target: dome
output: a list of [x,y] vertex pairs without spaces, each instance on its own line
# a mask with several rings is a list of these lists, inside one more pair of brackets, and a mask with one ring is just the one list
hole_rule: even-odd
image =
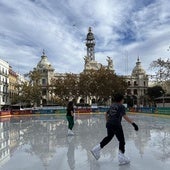
[[42,54],[41,59],[37,65],[37,69],[45,69],[50,70],[48,69],[53,69],[53,68],[47,58],[47,55],[46,57],[44,50],[43,52],[43,56]]
[[139,60],[139,59],[138,57],[136,64],[136,65],[133,70],[132,72],[132,76],[142,75],[146,75],[146,73],[144,69],[142,68],[141,63]]

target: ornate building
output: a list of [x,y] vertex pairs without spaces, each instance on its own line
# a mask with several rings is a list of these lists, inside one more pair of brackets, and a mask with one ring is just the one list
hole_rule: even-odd
[[51,80],[54,76],[54,69],[51,64],[48,60],[47,55],[46,57],[45,52],[43,49],[43,56],[42,54],[41,59],[37,65],[37,67],[35,69],[41,73],[41,78],[40,83],[42,87],[42,99],[41,104],[49,104],[48,101],[51,101],[52,95],[49,87],[51,83]]
[[[128,84],[127,95],[133,97],[133,105],[144,105],[144,98],[148,84],[148,76],[147,76],[145,71],[142,67],[139,59],[138,57],[136,64],[136,65],[133,70],[131,75],[127,76],[123,76]],[[52,92],[49,87],[50,87],[51,79],[56,79],[59,77],[64,77],[67,75],[62,73],[57,73],[53,72],[55,71],[54,69],[48,60],[47,55],[46,57],[45,53],[43,49],[43,54],[41,57],[41,59],[37,65],[38,66],[34,69],[39,70],[42,75],[42,77],[40,83],[42,86],[42,104],[50,104],[51,99],[52,100],[53,96]],[[102,67],[114,71],[113,66],[113,62],[111,58],[107,56],[107,59],[108,65],[105,66],[95,60],[95,39],[90,26],[86,37],[86,41],[87,53],[85,57],[84,58],[84,70],[82,71],[86,72],[90,70],[98,70]],[[91,101],[87,100],[86,101],[91,104]],[[78,74],[77,77],[79,77]]]
[[[38,63],[35,69],[36,70],[40,72],[42,77],[41,78],[40,83],[42,87],[42,99],[41,104],[43,105],[50,104],[54,95],[52,92],[52,90],[50,88],[51,78],[56,79],[59,77],[64,77],[67,75],[64,73],[55,73],[55,71],[51,64],[48,60],[48,58],[45,54],[45,52],[43,49],[43,56],[42,54],[41,59]],[[88,33],[86,39],[87,54],[84,58],[85,63],[84,65],[84,69],[83,71],[85,72],[89,70],[97,70],[103,67],[114,71],[113,68],[113,62],[111,58],[109,57],[107,57],[108,66],[104,66],[96,61],[95,60],[95,40],[94,35],[92,32],[91,27],[89,27]],[[78,75],[77,76],[78,78]]]
[[138,58],[136,64],[136,65],[132,71],[131,75],[127,76],[124,76],[125,79],[128,85],[127,91],[127,95],[130,96],[133,100],[133,105],[145,105],[145,95],[147,91],[148,85],[148,80],[149,82],[148,76],[143,68],[142,69],[141,63],[138,56]]

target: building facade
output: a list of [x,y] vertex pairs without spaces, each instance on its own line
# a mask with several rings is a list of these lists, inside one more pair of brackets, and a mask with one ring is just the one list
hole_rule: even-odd
[[148,76],[145,71],[142,67],[139,57],[138,58],[136,64],[136,65],[132,71],[131,75],[125,76],[124,77],[126,81],[128,86],[127,91],[127,96],[131,97],[131,98],[133,102],[132,104],[138,106],[142,106],[146,105],[146,101],[145,98],[147,91],[149,79]]
[[[40,72],[41,73],[41,77],[40,84],[42,87],[42,99],[41,104],[44,105],[50,105],[51,102],[52,104],[52,100],[54,96],[52,88],[50,85],[52,79],[56,79],[60,77],[64,77],[67,75],[64,73],[56,73],[53,67],[49,61],[48,62],[48,58],[45,54],[45,52],[43,49],[43,56],[42,54],[41,59],[38,63],[35,69],[35,70]],[[85,57],[84,58],[84,68],[83,72],[86,72],[90,70],[99,70],[101,67],[112,70],[114,71],[113,66],[113,62],[111,58],[107,56],[107,59],[108,65],[105,66],[95,60],[95,40],[94,35],[92,32],[92,30],[90,26],[86,37],[86,41],[87,53]],[[87,99],[84,101],[88,101],[86,102],[91,103],[91,101]],[[79,101],[82,98],[78,98],[78,103]],[[80,75],[76,75],[78,79],[79,76]]]
[[5,61],[0,59],[0,111],[2,107],[6,105],[7,105],[11,104],[9,102],[9,94],[8,90],[9,84],[9,66],[8,62]]
[[15,99],[15,95],[17,94],[16,87],[16,85],[18,81],[18,76],[16,72],[12,70],[12,68],[10,65],[9,70],[9,103],[12,104],[13,103]]
[[43,56],[42,54],[41,59],[37,65],[35,69],[37,71],[41,74],[40,84],[42,88],[41,101],[41,105],[45,105],[50,104],[50,101],[52,101],[52,97],[53,95],[50,87],[51,81],[51,80],[54,76],[54,69],[51,64],[48,60],[47,55],[46,57],[45,52],[43,49]]
[[[22,84],[22,83],[27,81],[24,76],[13,71],[11,66],[9,66],[8,62],[4,61],[0,59],[0,109],[4,106],[12,104],[13,98],[18,91],[16,91],[15,86],[17,84]],[[136,105],[143,105],[145,104],[144,97],[145,96],[148,85],[148,77],[145,71],[142,67],[139,59],[138,57],[136,64],[136,65],[133,70],[131,75],[125,76],[124,77],[128,85],[127,94],[128,95],[133,98],[133,104]],[[50,85],[51,85],[51,81],[52,79],[56,79],[60,77],[64,77],[67,75],[64,73],[56,73],[55,70],[51,64],[48,60],[48,58],[46,55],[44,49],[42,55],[42,56],[35,69],[41,73],[41,77],[40,84],[42,87],[41,100],[42,98],[41,103],[42,105],[46,105],[50,104],[53,98],[55,97],[52,89]],[[86,37],[86,43],[85,43],[87,50],[86,48],[87,53],[84,57],[84,67],[83,72],[86,72],[90,70],[98,70],[101,68],[103,68],[111,70],[114,72],[113,63],[113,59],[112,61],[111,57],[107,56],[106,60],[108,63],[107,65],[103,65],[95,60],[95,38],[91,28],[90,26]],[[91,104],[91,103],[90,99],[86,99],[87,103]],[[79,74],[76,74],[77,78],[79,78]],[[80,100],[81,98],[77,99]],[[169,89],[166,90],[169,91]]]
[[[131,97],[133,100],[133,105],[145,105],[145,96],[148,85],[148,77],[145,71],[142,67],[139,59],[138,57],[136,64],[136,65],[132,71],[132,74],[127,76],[123,76],[128,85],[127,91],[127,95]],[[65,77],[66,74],[60,73],[55,73],[55,71],[51,64],[48,60],[48,57],[46,56],[44,50],[43,52],[43,56],[42,54],[41,59],[37,65],[35,69],[41,72],[42,76],[40,83],[42,87],[42,105],[47,104],[49,104],[53,96],[53,94],[50,88],[50,84],[52,79],[56,79],[59,77]],[[114,72],[113,64],[113,60],[108,55],[106,60],[108,63],[107,65],[103,65],[95,60],[95,38],[91,28],[90,26],[86,37],[86,42],[85,44],[87,49],[86,50],[87,52],[85,57],[84,55],[84,67],[83,72],[87,72],[90,70],[98,70],[101,68],[105,68],[113,71]],[[93,102],[89,99],[84,99],[87,103],[91,104]],[[80,99],[81,98],[77,99],[80,100]]]

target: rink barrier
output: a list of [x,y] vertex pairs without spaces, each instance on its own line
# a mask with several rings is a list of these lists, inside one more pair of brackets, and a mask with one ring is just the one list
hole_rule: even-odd
[[[7,110],[8,111],[0,111],[0,118],[5,118],[11,117],[11,111]],[[1,119],[0,120],[1,123]]]
[[[47,114],[45,115],[54,114],[60,114],[58,115],[66,114],[66,107],[48,107],[45,107],[41,108],[28,109],[18,110],[14,110],[10,112],[11,111],[1,111],[0,113],[0,117],[4,116],[17,115],[30,115]],[[152,107],[139,107],[135,109],[133,108],[127,108],[127,112],[136,113],[157,114],[164,115],[170,115],[170,107],[156,107],[158,108]],[[79,107],[75,108],[75,113],[82,114],[100,114],[108,111],[109,106],[100,106],[95,108],[87,107]]]
[[156,109],[156,113],[161,114],[163,114],[170,115],[170,107],[159,107]]
[[127,111],[131,112],[135,112],[148,113],[155,113],[156,112],[156,108],[154,107],[139,107],[135,108],[134,107],[130,108],[127,108]]
[[40,109],[36,110],[33,110],[33,114],[65,114],[66,113],[66,109]]
[[131,108],[127,109],[127,111],[132,112],[144,113],[157,114],[163,114],[170,115],[170,107],[139,107],[135,108]]

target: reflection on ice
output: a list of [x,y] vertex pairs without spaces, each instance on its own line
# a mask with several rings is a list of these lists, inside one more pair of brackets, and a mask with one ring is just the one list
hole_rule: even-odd
[[117,158],[118,148],[118,143],[116,139],[114,139],[101,151],[101,158],[98,162],[94,159],[89,151],[92,147],[106,135],[106,132],[104,115],[80,115],[76,117],[74,130],[75,132],[75,136],[67,136],[67,122],[65,116],[58,116],[44,116],[22,117],[17,117],[5,119],[1,119],[0,126],[0,170],[17,170],[21,169],[28,170],[44,170],[42,169],[51,170],[100,170],[113,168],[116,170],[138,170],[142,169],[155,170],[159,169],[168,170],[170,165],[170,118],[165,118],[153,117],[138,115],[131,115],[132,119],[135,119],[140,128],[138,132],[134,131],[132,126],[129,126],[127,122],[122,122],[124,130],[126,142],[126,153],[131,159],[131,164],[124,166],[118,166]]

